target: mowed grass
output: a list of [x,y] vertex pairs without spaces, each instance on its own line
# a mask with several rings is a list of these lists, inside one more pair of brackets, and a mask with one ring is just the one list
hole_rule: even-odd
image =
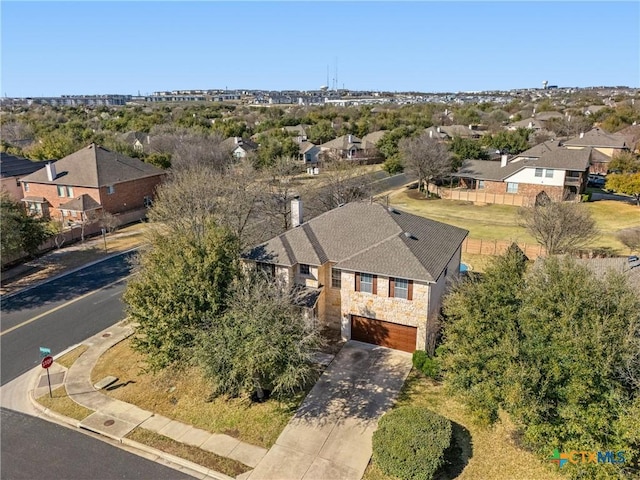
[[94,411],[86,408],[73,401],[68,395],[65,387],[62,386],[52,391],[52,397],[47,393],[36,399],[43,406],[63,415],[80,421],[91,415]]
[[131,340],[125,340],[108,350],[99,360],[92,373],[93,384],[108,375],[116,376],[118,380],[114,385],[102,391],[108,395],[123,401],[134,404],[142,408],[214,433],[224,433],[251,444],[267,448],[271,447],[297,408],[303,397],[301,393],[295,400],[288,403],[271,400],[260,404],[252,403],[245,399],[216,398],[210,401],[209,394],[212,390],[210,383],[204,379],[199,369],[191,368],[179,371],[166,369],[156,374],[142,372],[145,366],[144,357],[131,349]]
[[[460,438],[467,438],[467,445],[462,447],[462,454],[458,466],[461,471],[458,476],[444,475],[437,479],[442,480],[453,478],[457,480],[559,480],[565,478],[556,471],[554,466],[539,459],[531,453],[523,450],[516,445],[512,439],[515,429],[507,416],[502,415],[499,423],[491,427],[481,427],[475,424],[463,404],[446,394],[442,385],[434,382],[413,370],[409,376],[398,399],[397,406],[424,406],[444,416],[460,426],[454,428]],[[396,480],[385,475],[372,461],[364,474],[363,480]]]
[[128,433],[127,438],[152,447],[175,456],[179,457],[232,477],[236,476],[251,470],[251,468],[239,462],[201,449],[197,447],[181,443],[172,439],[154,432],[139,427]]
[[79,345],[79,346],[68,352],[56,360],[55,362],[68,369],[89,347],[86,345]]
[[[436,199],[427,200],[416,190],[405,189],[390,195],[390,203],[399,208],[421,216],[453,225],[469,230],[469,238],[487,240],[506,240],[529,244],[536,244],[535,239],[522,227],[518,223],[518,207],[507,205],[499,205],[495,204],[481,205],[461,201]],[[634,226],[640,226],[640,207],[622,202],[607,200],[585,203],[584,206],[591,212],[601,234],[587,248],[610,248],[622,255],[628,254],[629,250],[614,236],[619,230]]]

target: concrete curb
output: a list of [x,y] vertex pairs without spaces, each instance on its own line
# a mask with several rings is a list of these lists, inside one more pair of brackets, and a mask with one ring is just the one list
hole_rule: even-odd
[[108,435],[101,434],[82,427],[80,421],[58,413],[40,404],[34,396],[34,389],[29,391],[28,397],[35,409],[48,419],[52,420],[56,423],[61,425],[88,432],[98,437],[105,437],[115,442],[154,456],[164,460],[169,466],[173,465],[193,471],[213,479],[220,480],[234,480],[234,478],[195,463],[135,441],[125,438],[118,438]]
[[123,437],[120,443],[162,458],[170,462],[181,466],[218,480],[234,480],[234,478],[213,470],[207,468],[189,461],[138,442]]
[[[34,395],[37,383],[41,376],[35,374],[32,386],[28,393],[29,400],[35,409],[44,417],[58,424],[76,429],[85,432],[89,432],[99,438],[102,437],[110,439],[112,444],[120,444],[156,457],[163,460],[169,466],[175,466],[190,470],[211,479],[220,480],[234,480],[234,478],[187,460],[135,441],[125,438],[120,438],[102,433],[96,432],[81,425],[82,421],[58,413],[44,406],[38,402]],[[68,348],[55,356],[56,359],[83,344],[80,343]],[[123,340],[131,336],[127,335]]]
[[137,250],[141,247],[139,246],[124,251],[108,255],[105,257],[74,268],[63,272],[54,276],[33,284],[29,286],[8,294],[1,296],[5,299],[8,299],[14,296],[25,292],[55,280],[74,273],[83,269],[97,264],[115,257],[129,253]]

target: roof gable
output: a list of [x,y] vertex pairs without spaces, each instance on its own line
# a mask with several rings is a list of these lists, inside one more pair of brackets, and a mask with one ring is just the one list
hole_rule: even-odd
[[[297,263],[321,265],[329,261],[337,263],[339,268],[354,270],[426,281],[433,281],[438,278],[443,269],[462,243],[468,232],[462,229],[394,209],[389,209],[377,203],[354,202],[329,211],[250,250],[244,256],[248,259],[292,267]],[[405,232],[411,233],[411,237],[406,236]]]

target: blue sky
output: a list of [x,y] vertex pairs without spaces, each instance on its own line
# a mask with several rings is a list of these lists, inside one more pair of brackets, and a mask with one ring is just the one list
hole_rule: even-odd
[[560,86],[626,85],[640,88],[640,2],[384,2],[292,2],[212,2],[122,2],[13,2],[1,1],[1,94],[9,97],[117,93],[133,94],[176,89],[316,89],[327,83],[327,66],[331,88],[337,65],[337,86],[351,89],[440,92],[540,87],[543,79]]

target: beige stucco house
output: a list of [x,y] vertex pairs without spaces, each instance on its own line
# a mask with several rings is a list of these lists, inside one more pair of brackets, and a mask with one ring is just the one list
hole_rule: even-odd
[[425,349],[429,322],[435,321],[440,311],[443,296],[450,282],[459,275],[462,243],[469,232],[459,228],[411,214],[373,202],[357,202],[346,204],[303,223],[301,200],[292,201],[292,229],[246,252],[243,259],[301,291],[305,306],[323,326],[340,330],[343,340],[352,339],[412,352],[417,349]]

